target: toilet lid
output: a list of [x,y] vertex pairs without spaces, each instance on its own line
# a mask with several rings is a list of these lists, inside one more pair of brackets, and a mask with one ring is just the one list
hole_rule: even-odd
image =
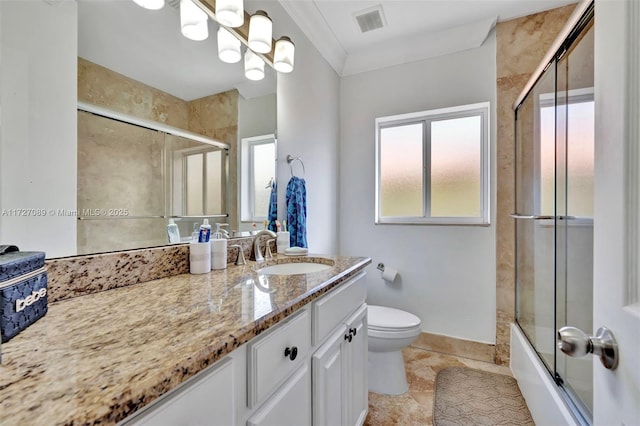
[[368,305],[368,327],[372,329],[383,330],[402,330],[419,327],[422,321],[416,316],[403,310],[380,306]]

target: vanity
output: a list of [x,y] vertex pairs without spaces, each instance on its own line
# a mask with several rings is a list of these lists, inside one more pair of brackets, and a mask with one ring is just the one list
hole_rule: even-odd
[[[215,425],[313,425],[363,424],[367,411],[367,331],[365,267],[372,261],[368,258],[324,255],[292,258],[281,256],[259,265],[254,262],[200,275],[181,274],[50,303],[48,315],[2,346],[3,362],[0,366],[0,424],[97,424],[148,425],[200,424]],[[257,271],[258,267],[293,261],[325,263],[331,266],[321,271],[305,274],[269,275]]]

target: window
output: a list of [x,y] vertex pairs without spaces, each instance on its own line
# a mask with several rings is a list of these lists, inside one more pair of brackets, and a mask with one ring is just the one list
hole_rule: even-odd
[[241,158],[241,220],[247,222],[261,222],[266,219],[268,215],[271,190],[271,184],[276,178],[276,142],[274,134],[266,135],[242,139]]
[[[541,94],[539,101],[540,127],[540,155],[539,174],[540,214],[545,215],[568,215],[580,218],[593,218],[593,213],[595,114],[593,88],[569,90],[557,99],[553,94]],[[556,177],[563,188],[556,201]],[[557,122],[566,123],[566,127],[557,132]],[[560,142],[561,146],[556,147],[556,133]]]
[[172,183],[172,189],[170,197],[171,209],[171,214],[178,216],[204,216],[226,214],[226,194],[227,152],[220,148],[200,143],[195,144],[187,139],[174,137],[170,148],[172,165],[169,178]]
[[380,118],[376,119],[376,223],[427,224],[464,224],[489,225],[489,209],[488,200],[489,102],[477,104]]

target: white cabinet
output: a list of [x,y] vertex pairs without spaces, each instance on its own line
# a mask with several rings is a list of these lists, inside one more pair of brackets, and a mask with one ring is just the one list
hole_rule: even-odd
[[333,426],[342,424],[342,406],[345,395],[343,380],[344,359],[343,354],[343,345],[346,328],[341,326],[312,356],[313,400],[313,426],[320,426],[329,425]]
[[199,425],[216,426],[244,425],[251,426],[297,426],[304,425],[353,426],[363,424],[368,410],[367,371],[367,318],[365,273],[361,272],[352,279],[301,309],[264,333],[256,337],[131,417],[123,421],[122,425],[181,426]]
[[342,323],[320,348],[312,355],[313,417],[313,426],[359,425],[363,424],[368,410],[367,375],[367,307],[363,303],[356,312]]
[[345,400],[347,408],[345,413],[346,421],[342,424],[349,425],[363,425],[368,411],[368,371],[367,310],[367,305],[362,305],[360,309],[347,321],[347,331],[352,337],[345,346],[346,372],[346,379],[347,392]]
[[208,425],[213,426],[226,426],[235,424],[234,377],[232,359],[226,358],[188,380],[176,389],[157,400],[134,416],[122,423],[127,426],[173,426],[177,425],[186,426]]
[[247,422],[247,426],[290,426],[311,425],[311,378],[308,363],[305,363],[282,385],[274,395],[270,398],[251,416]]

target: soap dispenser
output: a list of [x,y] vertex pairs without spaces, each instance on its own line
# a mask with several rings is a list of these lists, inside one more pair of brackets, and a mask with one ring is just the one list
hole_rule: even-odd
[[168,240],[170,244],[175,244],[180,243],[180,236],[179,229],[177,225],[174,220],[175,219],[170,218],[167,227]]
[[211,270],[221,269],[225,269],[227,266],[227,241],[224,236],[220,226],[226,226],[227,224],[216,223],[216,229],[211,240]]

